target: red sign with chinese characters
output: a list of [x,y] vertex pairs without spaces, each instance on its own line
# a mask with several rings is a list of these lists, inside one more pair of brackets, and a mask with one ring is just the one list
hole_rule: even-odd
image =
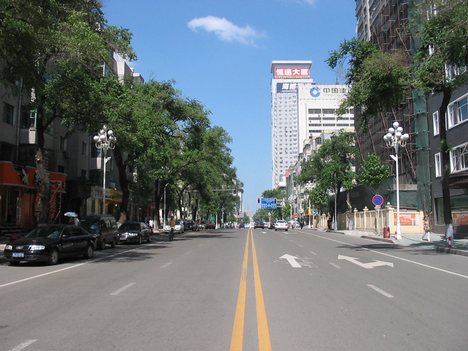
[[308,68],[294,67],[290,67],[286,68],[275,68],[274,71],[274,78],[279,79],[306,79],[310,78],[310,69]]

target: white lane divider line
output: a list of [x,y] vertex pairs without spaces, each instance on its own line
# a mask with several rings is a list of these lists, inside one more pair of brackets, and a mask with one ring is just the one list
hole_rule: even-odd
[[318,254],[313,251],[309,251],[311,254],[316,256]]
[[8,350],[11,351],[20,351],[24,349],[32,344],[38,340],[39,339],[30,339],[32,340],[28,340],[18,345],[12,349]]
[[167,262],[167,263],[160,267],[161,268],[166,268],[173,263],[171,262]]
[[126,290],[136,284],[136,283],[132,282],[134,283],[130,283],[121,288],[110,294],[110,295],[114,296],[118,295],[122,292]]
[[375,286],[371,284],[367,284],[367,286],[375,291],[388,298],[394,298],[394,296]]
[[338,265],[332,262],[330,262],[328,263],[337,269],[341,269],[342,268]]

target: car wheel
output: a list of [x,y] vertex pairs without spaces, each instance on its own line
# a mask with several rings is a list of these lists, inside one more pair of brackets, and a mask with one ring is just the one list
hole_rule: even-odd
[[94,255],[94,248],[92,244],[88,244],[88,245],[84,254],[84,257],[87,258],[92,258]]
[[58,263],[59,258],[59,254],[57,249],[54,249],[50,252],[48,261],[49,265],[54,265]]
[[20,261],[9,261],[9,265],[12,266],[18,266],[20,263]]
[[103,250],[105,249],[105,242],[102,238],[100,241],[99,239],[98,245],[98,249]]
[[111,243],[111,247],[114,248],[116,247],[116,240],[114,237]]

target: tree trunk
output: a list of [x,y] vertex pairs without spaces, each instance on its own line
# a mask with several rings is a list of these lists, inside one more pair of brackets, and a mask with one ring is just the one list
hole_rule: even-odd
[[451,98],[451,89],[444,89],[442,101],[438,111],[439,115],[439,131],[441,155],[441,182],[443,198],[444,217],[444,221],[447,231],[452,222],[452,212],[450,192],[449,182],[450,170],[450,148],[447,141],[447,135],[445,117],[447,110],[447,108]]
[[45,141],[44,137],[45,129],[44,124],[45,112],[42,104],[38,104],[37,113],[36,129],[37,147],[35,158],[36,168],[36,174],[35,178],[36,188],[35,215],[37,224],[48,224],[48,207],[50,192],[50,182],[46,167],[46,162],[44,152],[44,147]]
[[120,210],[128,213],[129,197],[129,183],[126,170],[126,166],[123,160],[122,152],[116,147],[114,150],[113,154],[118,170],[119,177],[119,181],[122,192],[122,201]]

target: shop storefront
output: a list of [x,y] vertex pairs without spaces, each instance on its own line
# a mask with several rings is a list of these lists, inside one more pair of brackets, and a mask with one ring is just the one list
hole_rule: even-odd
[[[21,227],[30,227],[36,225],[36,211],[38,206],[39,198],[40,180],[37,175],[36,168],[16,165],[8,161],[0,161],[0,225],[9,225]],[[50,184],[48,205],[48,222],[55,222],[61,211],[61,201],[62,195],[65,191],[65,184],[66,174],[55,172],[49,172],[48,175]]]

